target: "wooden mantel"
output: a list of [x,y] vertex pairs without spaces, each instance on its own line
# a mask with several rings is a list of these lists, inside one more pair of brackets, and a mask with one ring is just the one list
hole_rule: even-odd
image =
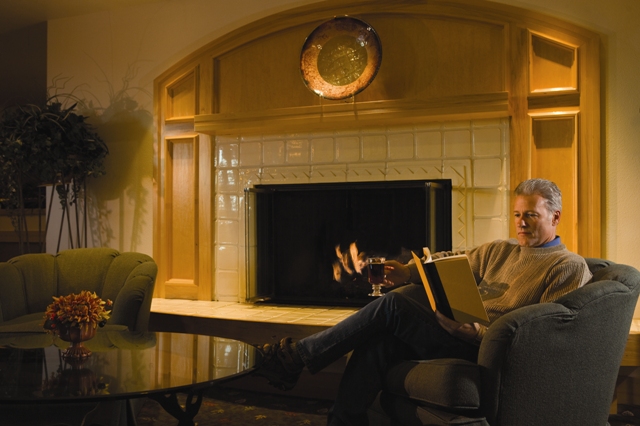
[[[532,176],[553,179],[563,190],[564,206],[560,232],[569,248],[587,257],[601,256],[602,226],[601,222],[600,39],[597,33],[551,16],[483,0],[327,0],[276,14],[241,27],[188,55],[157,78],[154,89],[157,129],[154,257],[160,261],[159,286],[169,293],[207,300],[211,295],[214,239],[213,222],[214,137],[220,135],[268,134],[335,130],[350,127],[409,125],[413,123],[495,117],[510,117],[510,187]],[[362,19],[376,29],[382,44],[382,62],[377,76],[365,90],[344,102],[321,99],[305,87],[300,77],[300,52],[306,38],[318,25],[342,14]],[[183,168],[187,155],[194,167]],[[185,266],[185,258],[196,260]]]
[[462,119],[466,120],[509,116],[508,92],[486,94],[451,97],[429,100],[399,100],[358,102],[354,101],[336,104],[276,109],[266,111],[231,114],[203,114],[194,117],[194,128],[197,133],[219,134],[236,134],[271,133],[299,131],[318,131],[357,126],[363,127],[370,126],[399,125],[430,121],[440,121]]

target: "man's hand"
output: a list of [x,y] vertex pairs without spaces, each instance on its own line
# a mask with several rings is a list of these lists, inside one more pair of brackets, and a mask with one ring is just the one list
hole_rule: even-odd
[[436,318],[441,327],[445,329],[450,334],[455,337],[459,338],[470,343],[477,344],[478,332],[478,328],[476,324],[468,323],[462,324],[445,316],[436,310],[435,312]]
[[410,277],[410,272],[407,266],[400,263],[400,262],[393,260],[385,262],[385,278],[383,286],[388,287],[393,286],[404,283],[408,281]]

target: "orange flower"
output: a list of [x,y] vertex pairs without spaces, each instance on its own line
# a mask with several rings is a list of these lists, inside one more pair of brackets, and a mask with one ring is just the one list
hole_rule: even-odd
[[95,328],[99,325],[103,325],[110,317],[111,311],[104,308],[113,306],[111,300],[103,300],[94,292],[86,291],[82,291],[78,294],[73,293],[66,296],[53,297],[53,302],[47,308],[45,315],[45,319],[44,328],[50,330],[57,328],[61,324],[68,324],[73,326],[77,326],[83,324],[90,324]]

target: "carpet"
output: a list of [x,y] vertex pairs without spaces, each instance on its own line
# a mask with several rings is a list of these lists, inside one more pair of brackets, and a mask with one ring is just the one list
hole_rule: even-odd
[[[222,387],[206,391],[199,411],[194,420],[198,426],[210,426],[214,425],[237,426],[255,425],[260,426],[326,426],[327,413],[333,402],[326,400],[284,396]],[[137,426],[177,426],[177,420],[165,411],[156,401],[146,398],[136,418]],[[621,405],[618,414],[612,415],[608,418],[610,426],[640,426],[640,406]],[[184,394],[177,397],[182,405],[186,398]]]
[[[264,426],[326,426],[327,413],[333,401],[282,396],[221,387],[206,391],[199,411],[194,420],[198,426],[210,426],[214,425],[237,426],[255,425]],[[137,426],[154,426],[177,425],[177,420],[163,409],[158,402],[146,398],[136,418]],[[178,395],[178,401],[183,405],[187,395]]]

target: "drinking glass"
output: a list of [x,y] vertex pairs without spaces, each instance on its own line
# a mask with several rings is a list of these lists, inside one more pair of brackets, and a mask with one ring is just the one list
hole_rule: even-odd
[[382,284],[384,281],[385,274],[384,271],[384,266],[386,259],[383,257],[371,257],[367,259],[368,276],[368,280],[372,287],[372,293],[368,294],[375,297],[382,296],[384,295],[381,291]]

